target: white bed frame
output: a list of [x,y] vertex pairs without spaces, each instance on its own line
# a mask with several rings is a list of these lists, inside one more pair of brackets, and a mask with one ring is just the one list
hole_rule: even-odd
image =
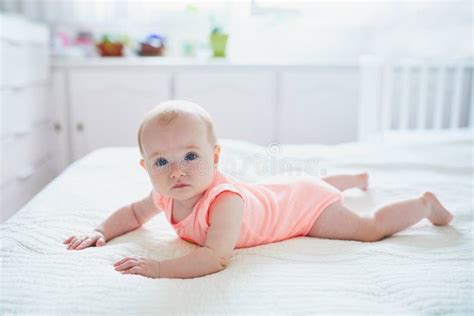
[[382,142],[385,134],[390,131],[425,130],[446,130],[473,129],[474,123],[474,82],[473,59],[464,59],[437,61],[406,59],[395,61],[385,61],[373,55],[365,55],[360,58],[361,82],[359,99],[358,136],[358,141],[365,142]]

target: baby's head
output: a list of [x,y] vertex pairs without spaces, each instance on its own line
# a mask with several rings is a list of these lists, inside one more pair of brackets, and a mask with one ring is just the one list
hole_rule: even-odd
[[[205,191],[211,182],[219,160],[220,148],[215,135],[212,119],[206,110],[192,102],[181,100],[170,100],[160,104],[146,115],[140,126],[138,134],[138,142],[142,158],[140,162],[149,174],[154,189],[163,195],[180,200],[185,200],[198,195]],[[183,183],[188,185],[181,188],[172,188],[178,183]]]

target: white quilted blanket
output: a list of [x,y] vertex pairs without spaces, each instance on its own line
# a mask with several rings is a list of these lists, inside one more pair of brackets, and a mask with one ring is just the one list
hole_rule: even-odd
[[369,243],[300,237],[285,241],[236,251],[230,265],[222,272],[194,279],[151,279],[136,275],[122,275],[113,269],[112,264],[124,256],[145,256],[160,260],[181,256],[198,246],[179,240],[162,213],[140,229],[118,237],[100,248],[89,248],[79,251],[68,251],[62,242],[67,236],[92,229],[118,207],[147,194],[151,189],[148,178],[140,165],[136,148],[109,148],[95,151],[69,167],[14,216],[0,226],[1,246],[0,250],[1,272],[0,314],[54,314],[58,315],[111,314],[292,314],[336,313],[353,314],[473,314],[473,175],[472,155],[473,136],[422,139],[413,142],[407,140],[379,145],[351,143],[333,146],[311,145],[286,145],[267,148],[241,141],[223,140],[221,170],[246,181],[270,181],[270,175],[301,171],[317,175],[370,171],[371,180],[368,193],[353,189],[345,192],[345,203],[360,213],[370,213],[376,205],[393,200],[411,197],[431,189],[456,216],[450,226],[437,228],[424,219],[413,227],[379,242]]

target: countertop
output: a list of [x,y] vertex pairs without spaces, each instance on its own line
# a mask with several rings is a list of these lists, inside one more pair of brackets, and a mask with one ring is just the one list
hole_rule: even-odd
[[157,57],[138,57],[133,56],[129,57],[72,57],[68,58],[64,57],[56,57],[52,59],[52,67],[111,67],[126,67],[131,66],[135,67],[148,66],[171,67],[178,67],[182,66],[187,67],[239,67],[265,68],[282,67],[298,68],[325,67],[358,67],[358,63],[355,61],[317,60],[300,62],[256,61],[234,61],[223,58],[209,58],[205,59],[201,58]]

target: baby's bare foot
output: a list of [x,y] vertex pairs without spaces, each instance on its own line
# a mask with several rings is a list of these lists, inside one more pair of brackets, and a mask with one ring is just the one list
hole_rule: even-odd
[[446,225],[453,219],[453,215],[445,208],[443,206],[433,193],[429,192],[425,192],[422,197],[427,203],[431,210],[431,214],[427,218],[431,221],[433,225],[441,226]]
[[355,175],[355,176],[357,180],[357,187],[361,189],[362,190],[367,191],[368,186],[368,182],[369,176],[367,172],[366,172],[359,174]]

